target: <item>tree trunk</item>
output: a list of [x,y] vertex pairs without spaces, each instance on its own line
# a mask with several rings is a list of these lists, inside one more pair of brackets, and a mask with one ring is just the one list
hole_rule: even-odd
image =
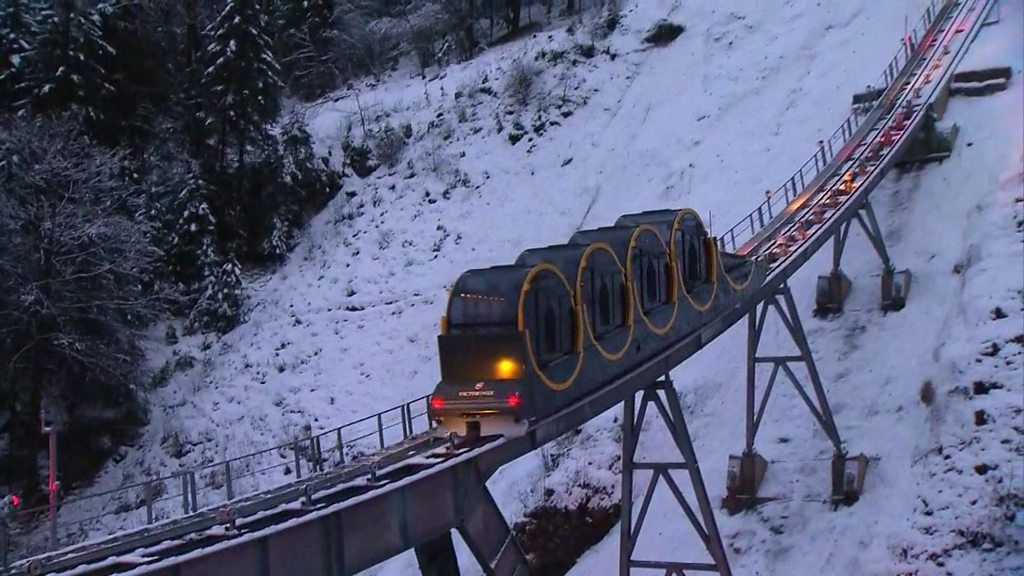
[[463,31],[464,40],[465,47],[463,51],[463,57],[467,60],[471,58],[477,47],[477,42],[475,38],[474,28],[476,17],[476,13],[475,6],[476,0],[468,0],[468,13],[465,25]]
[[198,27],[198,10],[196,0],[185,0],[185,33],[184,54],[185,68],[189,69],[198,63],[200,48],[200,39]]
[[506,23],[510,32],[515,32],[519,30],[520,24],[522,0],[507,0],[507,8]]

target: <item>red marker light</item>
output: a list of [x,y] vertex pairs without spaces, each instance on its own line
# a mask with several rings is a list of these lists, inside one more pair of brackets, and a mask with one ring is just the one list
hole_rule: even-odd
[[521,402],[520,394],[514,393],[508,397],[507,402],[509,406],[515,408],[519,406]]
[[11,501],[12,505],[16,507],[20,506],[21,500],[17,495],[13,494],[11,496]]
[[444,407],[444,401],[441,397],[433,396],[430,400],[430,407],[434,409],[440,409]]

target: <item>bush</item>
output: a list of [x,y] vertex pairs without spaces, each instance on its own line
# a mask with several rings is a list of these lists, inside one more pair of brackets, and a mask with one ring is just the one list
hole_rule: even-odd
[[680,36],[685,30],[685,26],[663,19],[653,24],[644,35],[643,42],[658,46],[664,46],[670,43]]
[[585,551],[599,542],[618,522],[621,511],[619,503],[596,505],[586,500],[573,507],[558,506],[546,504],[529,511],[524,518],[514,525],[513,530],[529,561],[531,574],[548,575],[565,574]]
[[599,16],[593,23],[591,30],[591,34],[594,39],[601,40],[607,38],[617,27],[621,20],[621,15],[618,0],[609,0]]
[[379,163],[393,168],[397,166],[406,147],[407,143],[406,137],[395,128],[389,125],[387,125],[373,134],[370,139],[370,146],[373,152],[375,158]]
[[510,101],[524,107],[529,101],[534,92],[537,79],[540,73],[540,69],[523,59],[518,59],[512,63],[507,74],[504,85],[504,94]]

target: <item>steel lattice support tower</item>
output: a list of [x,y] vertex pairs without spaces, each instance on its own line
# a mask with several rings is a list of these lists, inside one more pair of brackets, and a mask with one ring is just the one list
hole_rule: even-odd
[[[755,449],[756,438],[771,394],[780,375],[785,376],[826,435],[833,447],[832,472],[832,498],[836,501],[854,502],[861,491],[867,460],[863,455],[848,458],[837,427],[793,297],[788,284],[784,284],[747,315],[748,319],[745,443],[743,455],[731,457],[727,474],[727,497],[722,503],[732,513],[757,505],[765,500],[757,498],[757,492],[767,467],[767,462]],[[798,351],[795,355],[758,355],[764,327],[770,310],[775,312]],[[771,365],[771,371],[758,402],[757,369],[761,365]],[[791,365],[801,365],[805,368],[810,392]]]
[[[664,569],[666,576],[681,575],[691,572],[708,572],[728,576],[732,574],[720,536],[676,390],[668,375],[642,391],[638,411],[634,394],[629,395],[624,402],[622,450],[622,474],[619,575],[627,576],[632,568],[651,569]],[[663,481],[681,508],[694,531],[711,557],[712,562],[680,562],[634,559],[633,555],[658,483]],[[656,408],[669,432],[681,457],[679,462],[640,462],[636,460],[637,447],[646,415],[651,404]],[[652,474],[635,521],[633,515],[633,484],[635,471],[650,471]],[[674,470],[686,470],[694,495],[696,509],[685,496],[676,480],[670,473]]]

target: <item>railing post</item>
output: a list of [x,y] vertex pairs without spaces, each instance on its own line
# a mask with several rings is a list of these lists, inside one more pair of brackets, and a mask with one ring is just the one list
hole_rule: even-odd
[[301,468],[300,451],[298,441],[294,441],[292,448],[293,452],[293,457],[295,469],[296,479],[302,479],[302,473]]
[[377,430],[378,434],[379,446],[380,450],[383,450],[385,446],[382,413],[378,413],[376,416]]
[[0,568],[6,570],[10,568],[8,555],[9,541],[9,534],[6,519],[0,521]]
[[189,474],[186,470],[181,473],[182,497],[182,515],[188,515],[190,511],[189,496]]
[[764,228],[764,218],[762,210],[763,205],[759,205],[757,211],[760,228]]
[[315,467],[317,472],[324,472],[324,463],[322,454],[321,437],[316,435],[313,439],[313,448],[315,460]]
[[337,446],[339,454],[339,465],[345,464],[344,444],[343,439],[342,433],[342,429],[339,427],[336,432],[336,436]]
[[225,485],[227,497],[229,501],[234,499],[234,493],[231,469],[231,462],[227,460],[224,464],[225,472]]
[[409,431],[409,424],[406,411],[406,405],[402,404],[399,409],[400,409],[401,421],[402,423],[403,439],[407,439],[411,435]]
[[189,472],[188,475],[189,487],[189,491],[191,499],[191,512],[195,514],[198,510],[197,488],[195,472]]
[[144,495],[146,507],[147,525],[152,524],[154,520],[153,502],[154,498],[154,487],[151,481],[147,481],[144,485]]
[[426,395],[423,399],[425,406],[425,411],[427,422],[427,427],[428,431],[434,428],[434,422],[430,419],[429,412],[429,403],[430,397]]

